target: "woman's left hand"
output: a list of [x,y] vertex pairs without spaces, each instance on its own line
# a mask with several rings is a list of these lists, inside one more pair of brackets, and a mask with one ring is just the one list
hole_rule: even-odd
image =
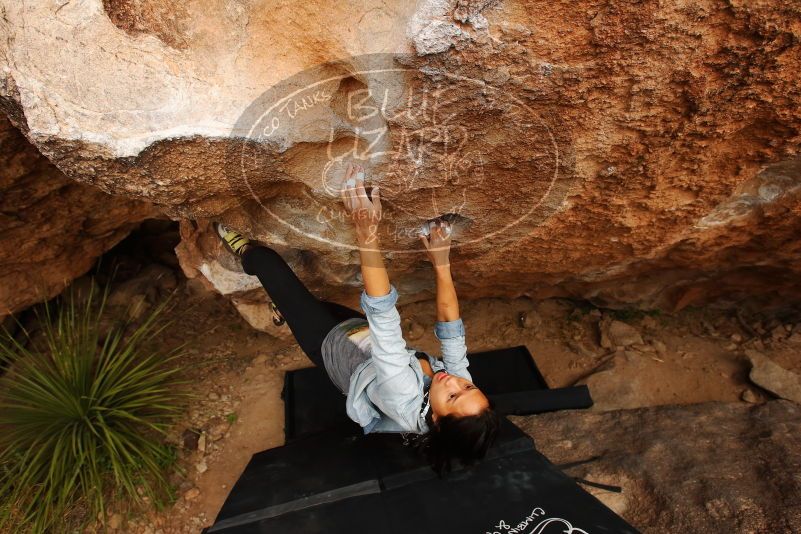
[[349,163],[346,169],[341,195],[346,210],[356,230],[360,242],[369,243],[377,239],[378,225],[381,219],[382,211],[378,185],[371,190],[371,198],[369,198],[364,187],[364,168],[358,164]]

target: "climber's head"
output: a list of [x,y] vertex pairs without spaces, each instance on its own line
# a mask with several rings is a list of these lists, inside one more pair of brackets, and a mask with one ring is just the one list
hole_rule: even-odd
[[441,474],[443,470],[450,470],[451,460],[455,458],[465,465],[469,465],[483,458],[497,436],[499,425],[499,418],[493,407],[492,402],[469,380],[440,371],[434,375],[429,391],[430,411],[428,415],[429,429],[426,439],[428,456],[433,468]]
[[474,416],[479,414],[487,409],[489,405],[489,399],[471,381],[458,376],[449,374],[443,370],[433,375],[429,391],[429,398],[433,419],[436,423],[440,418],[450,415],[457,417]]

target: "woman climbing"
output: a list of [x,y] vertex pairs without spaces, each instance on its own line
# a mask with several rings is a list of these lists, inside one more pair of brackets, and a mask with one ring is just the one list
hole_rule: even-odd
[[497,435],[499,420],[491,402],[472,382],[466,355],[465,334],[449,264],[451,233],[447,221],[435,220],[420,236],[435,271],[437,311],[435,335],[441,342],[442,361],[407,347],[403,337],[396,302],[399,294],[390,282],[379,247],[378,228],[382,216],[378,186],[369,198],[364,186],[364,169],[359,165],[348,164],[341,194],[346,210],[353,223],[359,247],[364,286],[359,303],[367,316],[347,307],[319,300],[309,292],[278,253],[266,247],[254,245],[239,233],[217,224],[217,231],[232,252],[241,256],[244,272],[257,276],[304,351],[315,364],[324,368],[333,382],[346,397],[347,415],[362,427],[365,434],[373,432],[413,433],[415,444],[425,452],[434,470],[439,474],[450,470],[454,458],[468,466],[484,456]]

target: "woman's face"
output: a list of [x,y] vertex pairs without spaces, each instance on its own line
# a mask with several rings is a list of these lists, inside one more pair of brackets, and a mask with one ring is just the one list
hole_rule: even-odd
[[442,371],[434,374],[429,391],[429,399],[434,421],[443,416],[452,414],[460,417],[479,414],[489,406],[488,399],[473,383],[463,378]]

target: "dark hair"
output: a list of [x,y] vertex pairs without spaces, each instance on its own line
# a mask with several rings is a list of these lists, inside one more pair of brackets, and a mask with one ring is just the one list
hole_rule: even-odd
[[426,420],[429,426],[429,431],[425,434],[419,435],[413,445],[426,456],[433,470],[440,476],[451,471],[453,461],[457,460],[466,466],[472,465],[484,458],[488,450],[496,439],[500,425],[500,418],[494,408],[493,402],[488,399],[490,405],[479,414],[468,416],[445,415],[439,418],[434,423],[431,410],[427,413]]

